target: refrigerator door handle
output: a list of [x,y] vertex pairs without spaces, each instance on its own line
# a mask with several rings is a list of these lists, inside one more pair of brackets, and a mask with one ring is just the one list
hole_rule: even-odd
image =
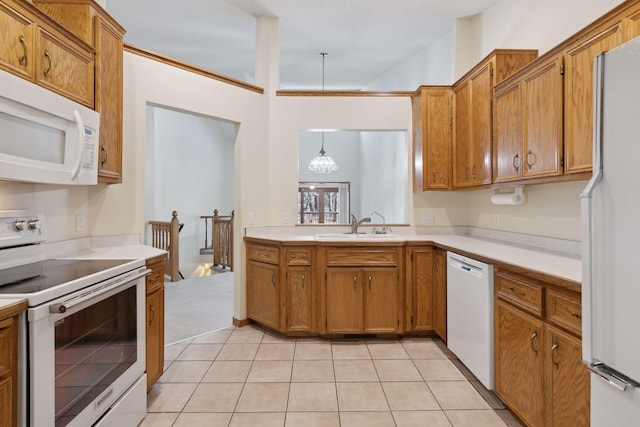
[[593,275],[592,266],[592,195],[595,188],[603,176],[602,157],[602,111],[604,68],[605,55],[601,53],[594,59],[594,103],[593,110],[594,114],[593,129],[593,174],[586,187],[580,195],[581,210],[582,260],[582,305],[583,309],[582,328],[582,358],[586,361],[587,365],[591,365],[593,344],[592,305],[592,279]]
[[632,379],[627,377],[619,372],[601,362],[597,361],[594,364],[587,365],[587,369],[598,376],[607,383],[624,392],[629,389],[640,387],[640,383],[639,383]]

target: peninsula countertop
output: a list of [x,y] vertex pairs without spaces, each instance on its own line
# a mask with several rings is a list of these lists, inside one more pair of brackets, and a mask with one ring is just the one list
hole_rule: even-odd
[[472,258],[476,258],[488,263],[501,263],[521,268],[581,285],[581,259],[578,257],[537,247],[514,244],[506,242],[462,235],[447,234],[441,235],[415,234],[395,235],[385,238],[370,234],[363,234],[356,237],[346,235],[340,239],[340,233],[326,233],[318,238],[314,235],[270,234],[247,236],[248,240],[256,239],[293,244],[307,244],[330,245],[338,243],[342,245],[351,243],[361,245],[365,243],[374,245],[379,244],[404,244],[409,245],[419,243],[431,244],[453,252],[457,251]]

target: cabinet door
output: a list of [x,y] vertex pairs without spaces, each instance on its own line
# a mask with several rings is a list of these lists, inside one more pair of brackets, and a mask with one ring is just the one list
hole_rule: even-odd
[[36,53],[36,82],[42,86],[85,105],[90,108],[94,108],[94,68],[93,53],[89,50],[81,50],[79,46],[60,38],[55,34],[39,26],[38,31]]
[[544,426],[543,372],[544,361],[544,330],[542,322],[500,301],[495,302],[495,392],[509,407],[513,411],[529,425],[534,426]]
[[149,390],[155,382],[159,379],[163,372],[164,364],[164,287],[153,292],[146,297],[146,360],[147,382],[147,390]]
[[454,132],[453,155],[453,186],[457,188],[469,185],[469,179],[470,175],[469,166],[469,161],[471,130],[471,83],[468,81],[454,89]]
[[560,57],[540,66],[525,77],[522,81],[525,106],[525,134],[522,158],[523,162],[522,173],[523,177],[530,177],[553,176],[562,174],[561,160],[563,128],[562,113],[562,87],[561,58]]
[[414,331],[433,331],[433,250],[430,248],[413,248],[410,254],[410,292],[411,310],[410,314],[411,320],[411,329]]
[[523,120],[523,102],[521,85],[518,81],[496,93],[494,101],[494,119],[493,176],[494,182],[504,182],[519,179],[522,173],[522,162]]
[[247,264],[247,313],[248,317],[255,320],[264,325],[277,330],[280,329],[280,310],[279,287],[280,275],[278,266],[249,260]]
[[452,101],[453,94],[451,88],[426,88],[423,93],[425,109],[424,120],[425,124],[424,128],[425,136],[422,150],[423,156],[423,189],[428,190],[445,190],[450,188],[451,176],[451,153],[453,140],[452,117],[453,112]]
[[434,261],[434,273],[433,312],[433,329],[445,343],[447,339],[447,276],[446,255],[446,251],[437,249],[435,252]]
[[327,268],[327,274],[326,293],[327,315],[326,323],[327,329],[327,333],[360,333],[364,330],[363,317],[363,302],[362,273],[359,269],[343,268]]
[[546,351],[549,359],[546,364],[547,398],[546,406],[547,414],[547,426],[563,426],[588,427],[590,423],[590,376],[582,360],[581,344],[580,340],[553,327],[547,326],[546,337]]
[[565,160],[565,173],[571,173],[590,172],[592,167],[593,113],[593,61],[598,53],[610,50],[618,45],[622,35],[618,23],[605,29],[592,37],[569,50],[565,56],[565,148],[564,152]]
[[364,331],[368,333],[396,333],[399,327],[398,292],[398,273],[397,269],[371,269],[364,271],[363,284],[365,288],[364,295]]
[[17,421],[17,386],[18,380],[17,373],[18,369],[17,362],[18,340],[18,316],[0,319],[0,426],[12,427],[16,425]]
[[311,267],[288,267],[286,275],[287,287],[287,332],[306,332],[311,330],[312,320],[312,306]]
[[491,184],[492,124],[492,101],[493,97],[492,70],[492,63],[489,62],[471,77],[471,129],[469,145],[469,167],[470,185]]
[[0,68],[24,78],[32,81],[34,74],[34,54],[33,45],[35,25],[30,18],[11,8],[4,3],[0,3],[0,27],[2,30],[2,37],[3,41],[0,45]]
[[13,399],[14,388],[13,377],[9,375],[10,376],[0,376],[0,427],[12,427],[17,425],[17,420],[15,417],[16,411],[14,397]]
[[123,34],[114,26],[100,16],[95,16],[96,64],[95,83],[96,109],[100,114],[100,150],[98,176],[99,182],[114,183],[122,182],[122,134],[123,84],[122,80],[123,66]]

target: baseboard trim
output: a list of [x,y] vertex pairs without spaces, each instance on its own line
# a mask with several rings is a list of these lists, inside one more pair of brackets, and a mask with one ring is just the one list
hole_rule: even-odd
[[248,325],[252,323],[252,320],[248,318],[242,319],[238,319],[234,317],[232,320],[234,326],[239,327],[243,327]]

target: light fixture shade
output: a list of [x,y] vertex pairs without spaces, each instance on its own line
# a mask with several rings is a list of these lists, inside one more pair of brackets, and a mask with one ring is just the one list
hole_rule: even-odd
[[338,170],[338,166],[335,161],[324,153],[323,149],[318,157],[317,155],[308,165],[308,170],[320,174],[328,174]]

